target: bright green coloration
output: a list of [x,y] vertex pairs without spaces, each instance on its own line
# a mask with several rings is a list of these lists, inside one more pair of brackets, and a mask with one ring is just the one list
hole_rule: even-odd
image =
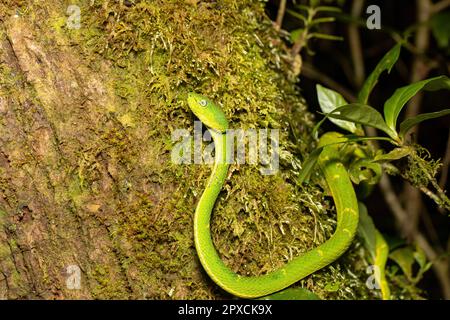
[[384,107],[384,116],[387,125],[392,131],[396,131],[397,120],[401,111],[408,101],[413,97],[421,90],[434,91],[442,89],[450,90],[450,79],[445,76],[439,76],[437,77],[431,78],[416,82],[403,87],[397,89],[391,97],[385,102]]
[[401,50],[401,44],[399,43],[386,53],[384,57],[380,61],[370,75],[369,75],[359,93],[358,98],[358,102],[362,104],[368,104],[369,97],[373,89],[377,83],[380,76],[386,70],[389,74],[397,61],[399,57]]
[[[334,111],[337,108],[341,106],[347,105],[348,103],[340,93],[317,84],[316,86],[317,96],[319,101],[319,105],[323,113],[327,114]],[[360,125],[358,125],[353,122],[346,121],[337,119],[330,117],[329,120],[333,123],[342,128],[352,133],[356,134],[357,132],[362,130]]]
[[379,277],[378,281],[380,286],[382,298],[384,300],[391,300],[390,294],[390,290],[389,285],[386,279],[386,272],[385,274],[386,264],[389,253],[389,247],[386,242],[381,233],[377,229],[375,232],[375,257],[374,262],[375,266],[378,266],[379,270]]
[[373,270],[377,282],[381,291],[382,300],[389,300],[391,297],[389,285],[386,279],[386,271],[385,273],[387,259],[389,254],[389,247],[383,236],[376,228],[371,217],[368,213],[367,208],[362,202],[359,202],[359,217],[360,215],[358,230],[358,234],[364,239],[365,245],[372,257],[372,264],[377,268]]
[[[223,132],[228,128],[228,122],[222,110],[216,105],[207,98],[202,96],[195,93],[188,93],[188,103],[190,107],[196,116],[208,127]],[[213,117],[209,116],[213,113]]]
[[[194,219],[194,234],[195,244],[198,256],[204,268],[210,277],[220,286],[231,294],[244,298],[253,298],[265,296],[279,291],[293,284],[303,278],[326,266],[335,260],[346,251],[354,236],[358,225],[358,205],[351,181],[344,166],[341,162],[337,145],[326,146],[322,152],[318,161],[336,205],[337,213],[337,227],[333,236],[328,240],[316,248],[297,257],[282,267],[265,275],[248,277],[238,275],[228,268],[222,261],[214,246],[210,232],[210,218],[216,200],[226,179],[228,171],[228,165],[226,161],[228,153],[227,147],[224,120],[224,116],[221,110],[207,99],[196,94],[190,94],[188,100],[191,110],[206,124],[222,123],[217,127],[208,127],[215,143],[215,164],[209,180],[196,208]],[[339,133],[327,133],[320,140],[321,147],[345,139]]]

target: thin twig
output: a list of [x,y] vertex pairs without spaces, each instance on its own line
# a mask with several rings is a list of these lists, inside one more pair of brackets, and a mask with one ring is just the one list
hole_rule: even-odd
[[281,0],[280,3],[278,10],[276,21],[275,28],[277,31],[280,31],[285,13],[286,7],[286,0]]
[[[353,63],[354,75],[353,80],[356,88],[360,88],[364,82],[365,76],[365,69],[360,36],[359,31],[359,26],[355,24],[349,24],[348,30],[349,42],[350,49]],[[352,4],[351,15],[354,19],[358,19],[361,15],[364,5],[365,0],[354,0]]]
[[350,90],[340,84],[333,79],[328,76],[315,68],[311,64],[304,62],[302,71],[302,75],[310,79],[315,80],[322,83],[328,87],[338,92],[349,102],[356,102],[357,98]]
[[420,191],[421,191],[431,199],[437,204],[439,204],[441,202],[441,198],[434,193],[426,187],[422,187],[424,186],[420,187]]
[[449,129],[449,134],[447,140],[447,144],[446,151],[442,164],[441,174],[439,182],[439,187],[444,190],[447,182],[449,168],[450,162],[450,131]]
[[445,9],[450,6],[450,0],[443,0],[439,2],[433,5],[432,4],[431,10],[432,14],[435,14]]
[[425,207],[425,214],[421,214],[421,218],[426,231],[426,233],[432,244],[439,247],[440,245],[440,241],[438,235],[438,233],[433,223],[433,221],[428,211]]

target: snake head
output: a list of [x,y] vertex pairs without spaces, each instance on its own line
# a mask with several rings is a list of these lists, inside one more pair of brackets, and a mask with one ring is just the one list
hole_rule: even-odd
[[220,107],[215,104],[207,98],[201,95],[192,92],[188,94],[188,104],[193,113],[198,117],[200,121],[210,128],[220,132],[225,132],[228,128],[228,122],[224,113]]

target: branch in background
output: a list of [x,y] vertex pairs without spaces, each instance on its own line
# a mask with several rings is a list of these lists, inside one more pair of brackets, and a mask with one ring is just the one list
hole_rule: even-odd
[[449,282],[450,277],[448,267],[447,257],[442,254],[440,256],[434,251],[433,247],[429,244],[427,240],[421,233],[417,233],[415,237],[415,241],[418,245],[425,253],[428,259],[432,262],[432,266],[435,272],[436,276],[437,276],[442,287],[443,296],[446,300],[450,299],[450,280]]
[[450,0],[443,0],[437,3],[432,5],[431,10],[432,14],[435,14],[445,9],[450,6]]
[[[364,61],[359,30],[359,25],[350,22],[348,29],[349,43],[354,69],[354,84],[357,89],[361,88],[364,82],[365,78],[365,70]],[[351,14],[353,19],[357,21],[360,17],[364,6],[365,0],[354,0],[352,5]],[[376,136],[377,134],[376,129],[371,127],[365,126],[365,130],[369,136]]]
[[437,229],[436,229],[434,225],[431,217],[427,209],[425,208],[424,207],[425,213],[426,214],[422,214],[421,217],[425,230],[427,235],[430,240],[430,243],[437,247],[440,247],[440,242]]
[[449,134],[447,140],[447,144],[446,153],[442,162],[441,177],[440,175],[439,185],[441,189],[445,189],[446,183],[447,183],[448,173],[450,162],[450,131],[449,129]]
[[[412,65],[410,82],[413,83],[422,80],[426,78],[430,70],[422,58],[422,56],[428,49],[430,41],[430,33],[429,26],[425,23],[431,18],[431,6],[432,4],[430,0],[416,0],[416,7],[418,28],[415,37],[415,47],[418,51],[413,60]],[[405,182],[402,194],[404,199],[405,209],[408,214],[412,230],[417,229],[419,221],[420,221],[419,216],[423,206],[423,203],[420,191],[409,183]],[[406,118],[410,118],[419,114],[421,104],[423,100],[423,92],[418,92],[410,101],[407,106],[406,114]],[[411,133],[415,136],[418,136],[419,126],[417,126],[412,129]]]
[[[353,63],[354,76],[353,79],[355,88],[360,88],[365,80],[365,69],[360,36],[359,31],[359,25],[350,22],[348,29],[348,33],[350,49]],[[352,4],[351,15],[353,19],[359,19],[363,10],[365,0],[354,0]]]
[[[426,65],[421,56],[427,51],[430,41],[430,32],[429,27],[426,23],[431,17],[431,4],[430,0],[417,0],[416,11],[417,9],[417,17],[419,26],[415,38],[415,46],[417,53],[413,60],[411,72],[411,83],[416,82],[424,79],[428,74],[430,70],[430,67]],[[406,118],[414,117],[419,113],[422,100],[424,94],[420,93],[415,95],[408,105],[406,113]],[[418,126],[414,127],[418,129]]]
[[[411,232],[408,236],[418,244],[423,249],[427,256],[433,263],[433,269],[440,283],[445,298],[450,300],[450,288],[449,265],[448,258],[441,260],[427,240],[418,229],[419,217],[424,208],[421,195],[419,190],[406,182],[403,193],[403,198],[405,201],[405,211],[401,214],[405,215],[403,219],[408,219],[407,223],[410,227],[406,231]],[[433,6],[430,0],[416,0],[417,20],[419,26],[415,38],[415,47],[416,51],[412,66],[411,77],[410,82],[416,82],[425,79],[434,66],[426,61],[423,56],[429,47],[430,41],[430,31],[427,23],[435,12],[442,10],[449,5],[449,1],[443,1]],[[416,116],[420,111],[420,107],[423,100],[423,93],[419,93],[409,102],[406,114],[407,118]],[[433,194],[422,189],[421,191],[432,198]],[[418,132],[418,125],[413,131],[417,138]],[[385,183],[383,187],[385,188],[389,186]],[[436,186],[439,192],[439,186]],[[447,147],[447,154],[449,152]]]
[[302,75],[308,78],[324,84],[326,86],[340,93],[347,101],[352,103],[357,101],[357,97],[348,89],[337,82],[325,74],[315,68],[311,64],[304,62],[302,71]]
[[411,229],[411,225],[409,222],[409,214],[403,209],[388,177],[384,174],[381,179],[379,185],[385,199],[396,219],[398,227],[404,236],[417,243],[419,246],[425,253],[428,259],[433,263],[432,267],[437,277],[442,288],[444,299],[450,299],[450,276],[449,274],[447,257],[438,254],[423,235],[421,232],[416,229]]
[[441,202],[441,198],[429,189],[426,187],[420,187],[420,191],[430,198],[431,199],[437,204],[439,204]]
[[275,26],[276,31],[280,31],[282,24],[286,8],[286,0],[281,0],[280,3],[278,10]]

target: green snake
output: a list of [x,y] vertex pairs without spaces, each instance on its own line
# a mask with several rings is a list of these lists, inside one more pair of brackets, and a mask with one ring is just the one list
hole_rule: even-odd
[[346,169],[341,162],[337,143],[344,139],[339,133],[333,132],[324,134],[319,141],[319,146],[325,146],[318,160],[319,166],[326,180],[330,192],[334,200],[337,213],[337,226],[333,235],[326,241],[317,247],[293,259],[280,268],[267,274],[259,276],[240,276],[224,264],[214,246],[210,231],[210,221],[215,202],[220,192],[228,174],[228,165],[227,160],[231,150],[227,150],[227,137],[228,121],[221,108],[204,96],[194,93],[188,93],[188,104],[193,113],[209,130],[213,139],[215,148],[215,156],[214,165],[209,179],[196,207],[194,218],[194,237],[197,254],[203,267],[211,279],[223,289],[233,295],[243,298],[256,298],[266,296],[284,289],[298,281],[333,262],[347,250],[355,235],[358,224],[358,204],[354,189]]

